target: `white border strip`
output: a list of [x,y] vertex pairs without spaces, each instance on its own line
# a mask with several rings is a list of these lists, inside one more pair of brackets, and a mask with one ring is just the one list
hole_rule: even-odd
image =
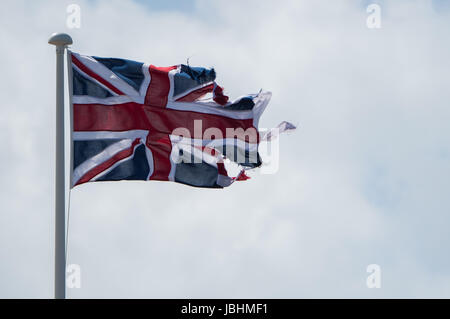
[[135,102],[139,103],[131,97],[125,95],[108,97],[106,98],[99,98],[90,96],[86,96],[77,95],[73,96],[73,103],[76,104],[95,104],[110,105],[114,106],[114,105],[127,103],[134,102]]
[[224,145],[232,145],[237,147],[243,149],[251,151],[257,150],[258,146],[258,143],[248,143],[242,140],[236,138],[214,139],[216,140],[197,139],[184,137],[175,135],[171,135],[171,141],[174,143],[178,143],[186,145],[199,145],[211,147],[220,147]]
[[203,103],[199,101],[194,103],[195,102],[182,102],[168,101],[167,108],[176,110],[185,111],[190,111],[208,114],[213,114],[234,119],[253,119],[253,114],[252,110],[241,111],[231,110],[227,110],[226,107],[223,107],[217,104],[213,106],[213,103]]
[[267,91],[261,91],[253,100],[255,104],[254,108],[252,110],[254,115],[253,120],[253,124],[257,129],[259,124],[259,120],[261,116],[268,104],[271,98],[272,94],[271,92]]
[[154,172],[154,161],[152,152],[150,148],[143,142],[144,146],[145,144],[145,149],[148,163],[149,167],[149,173],[146,180],[148,181]]
[[77,131],[73,132],[73,140],[85,140],[108,139],[133,139],[140,138],[145,140],[149,132],[146,130],[130,130],[128,131],[117,131],[119,132],[111,131]]
[[72,52],[68,48],[66,51],[66,60],[68,72],[68,86],[69,92],[68,96],[69,104],[69,141],[70,145],[69,150],[70,165],[69,170],[69,188],[72,188],[73,184],[72,182],[73,176],[74,153],[73,140],[73,126],[74,128],[73,119],[73,73],[72,75],[73,70],[72,68],[73,66],[71,56]]
[[174,75],[180,72],[180,66],[178,65],[176,69],[170,70],[168,73],[169,82],[169,86],[168,99],[167,98],[168,103],[174,100],[173,96],[174,90]]
[[144,63],[142,67],[142,71],[144,75],[144,79],[141,85],[139,93],[140,94],[139,101],[140,104],[144,104],[145,103],[145,99],[148,88],[151,82],[151,76],[149,70],[150,65]]

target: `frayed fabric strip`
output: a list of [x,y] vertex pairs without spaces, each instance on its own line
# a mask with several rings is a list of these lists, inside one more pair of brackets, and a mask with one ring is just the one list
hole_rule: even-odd
[[296,130],[296,126],[289,122],[285,121],[283,121],[276,127],[271,129],[267,132],[261,137],[261,141],[271,141],[271,140],[279,137],[279,135],[285,132],[288,132]]

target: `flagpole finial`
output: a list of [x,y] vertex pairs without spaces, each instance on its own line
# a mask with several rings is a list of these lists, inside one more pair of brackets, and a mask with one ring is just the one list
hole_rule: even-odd
[[48,43],[56,46],[64,46],[69,45],[73,43],[72,39],[69,34],[63,33],[53,33],[50,38],[49,37]]

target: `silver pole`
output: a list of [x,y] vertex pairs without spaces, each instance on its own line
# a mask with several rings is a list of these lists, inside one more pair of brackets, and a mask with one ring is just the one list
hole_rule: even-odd
[[55,278],[54,287],[55,299],[64,299],[66,291],[65,287],[66,273],[65,246],[65,173],[64,142],[64,54],[66,46],[72,44],[72,40],[69,35],[62,33],[55,33],[50,38],[48,43],[56,46],[56,139],[55,192]]

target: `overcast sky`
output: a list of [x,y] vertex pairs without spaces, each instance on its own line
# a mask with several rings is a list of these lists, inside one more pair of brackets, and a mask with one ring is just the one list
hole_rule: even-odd
[[[81,29],[69,29],[66,25],[68,1],[7,1],[0,12],[2,51],[0,142],[2,146],[0,192],[0,298],[27,297],[49,298],[53,297],[54,131],[55,49],[46,43],[51,32],[69,32],[74,40],[72,50],[90,55],[128,58],[163,66],[185,63],[189,56],[191,65],[215,67],[218,81],[233,98],[263,88],[273,92],[273,98],[260,122],[260,127],[273,127],[284,119],[299,125],[297,132],[281,137],[279,171],[273,175],[260,175],[222,190],[204,190],[167,182],[109,182],[84,184],[72,190],[68,263],[81,265],[81,289],[68,289],[68,298],[114,297],[125,298],[190,298],[419,297],[450,297],[450,195],[450,79],[450,6],[443,1],[298,1],[172,1],[76,1],[81,7]],[[368,29],[366,7],[371,3],[381,4],[381,29]],[[381,289],[369,289],[366,285],[368,264],[381,266]]]

